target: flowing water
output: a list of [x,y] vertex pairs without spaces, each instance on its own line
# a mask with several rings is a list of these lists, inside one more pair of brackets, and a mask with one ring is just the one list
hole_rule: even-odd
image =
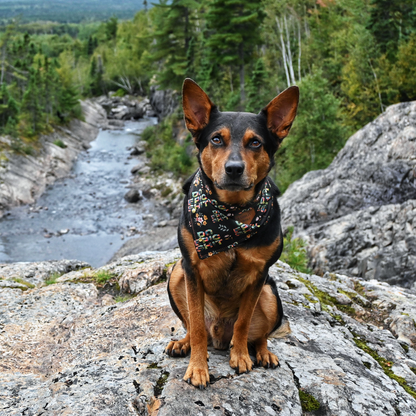
[[127,204],[123,197],[126,192],[131,168],[138,163],[136,158],[129,158],[128,147],[134,145],[139,140],[140,134],[146,126],[156,122],[150,119],[136,122],[127,122],[122,130],[112,131],[101,131],[89,150],[79,154],[69,177],[57,181],[47,189],[35,204],[18,207],[11,210],[0,221],[0,262],[34,261],[68,259],[84,260],[95,267],[105,264],[122,245],[134,226],[137,231],[144,227],[146,216],[151,217],[153,222],[168,218],[168,213],[154,207],[152,201],[144,199],[134,206]]

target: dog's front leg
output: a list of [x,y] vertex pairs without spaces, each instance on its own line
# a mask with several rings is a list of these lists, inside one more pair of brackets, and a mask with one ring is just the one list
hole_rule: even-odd
[[230,366],[239,374],[251,371],[253,364],[248,352],[248,339],[249,329],[253,314],[263,286],[263,279],[258,279],[258,281],[247,287],[242,296],[237,320],[234,325],[233,336],[230,345]]
[[205,326],[204,313],[204,293],[202,281],[198,272],[193,267],[191,272],[185,273],[187,299],[189,311],[189,322],[190,326],[188,330],[190,334],[191,354],[189,365],[184,377],[184,380],[201,389],[205,388],[209,382],[209,376],[207,360],[207,334]]

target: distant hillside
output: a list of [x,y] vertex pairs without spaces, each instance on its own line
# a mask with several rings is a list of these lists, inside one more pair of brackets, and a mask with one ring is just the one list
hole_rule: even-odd
[[122,19],[130,19],[138,11],[143,8],[144,0],[120,0],[116,1],[112,0],[2,0],[0,3],[0,24],[4,24],[10,19],[19,16],[22,22],[40,21],[50,21],[66,23],[76,23],[88,21],[98,21],[105,20],[114,15]]

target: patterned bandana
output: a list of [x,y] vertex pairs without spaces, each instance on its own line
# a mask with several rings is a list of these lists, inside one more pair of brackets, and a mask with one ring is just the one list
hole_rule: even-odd
[[[204,259],[234,247],[254,236],[260,228],[269,222],[273,206],[273,198],[271,192],[271,186],[269,178],[266,179],[262,187],[254,200],[251,204],[244,206],[236,206],[225,204],[221,204],[216,200],[212,198],[213,193],[210,187],[204,182],[200,169],[198,169],[193,178],[188,195],[188,210],[191,218],[190,225],[192,229],[196,250],[200,259]],[[242,222],[245,218],[250,218],[255,215],[249,223]]]

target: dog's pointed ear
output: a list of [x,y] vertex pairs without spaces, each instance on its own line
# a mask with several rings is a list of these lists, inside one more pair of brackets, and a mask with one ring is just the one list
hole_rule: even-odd
[[267,120],[267,126],[274,136],[276,136],[279,144],[289,133],[291,127],[296,115],[299,99],[299,88],[296,86],[292,86],[281,93],[270,102],[262,111],[262,112],[266,114]]
[[182,99],[184,115],[187,128],[192,134],[196,142],[198,133],[208,124],[212,109],[215,107],[206,93],[191,79],[189,77],[184,81],[182,93]]

